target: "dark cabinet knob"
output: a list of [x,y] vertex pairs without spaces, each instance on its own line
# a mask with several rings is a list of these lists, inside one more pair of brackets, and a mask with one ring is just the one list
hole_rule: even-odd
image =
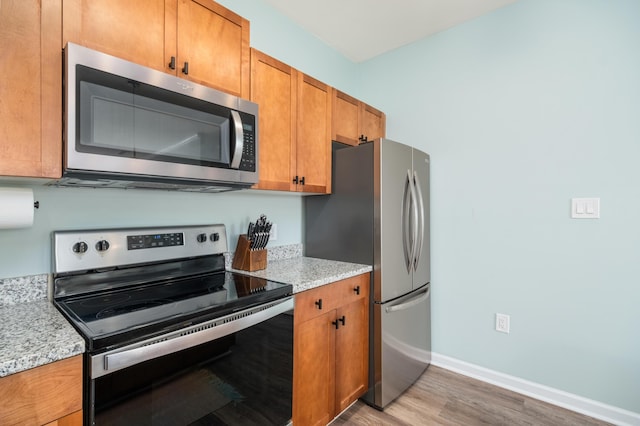
[[169,64],[168,65],[170,69],[175,70],[176,68],[176,58],[175,56],[171,56],[171,59]]
[[360,295],[360,286],[356,286],[354,289],[354,292],[358,295]]
[[346,319],[344,315],[340,318],[338,318],[338,321],[342,323],[342,326],[346,325],[345,324]]
[[297,185],[299,183],[299,179],[297,175],[296,175],[292,181],[293,183]]
[[303,176],[300,181],[301,186],[302,185],[305,185],[305,177]]
[[331,324],[334,325],[335,329],[337,330],[339,328],[339,324],[338,320],[334,320],[336,321],[332,321]]
[[183,65],[182,72],[186,75],[188,75],[189,71],[189,66],[188,62],[184,62],[184,67]]
[[320,310],[322,310],[322,299],[318,299],[318,300],[313,303],[317,306],[317,308]]

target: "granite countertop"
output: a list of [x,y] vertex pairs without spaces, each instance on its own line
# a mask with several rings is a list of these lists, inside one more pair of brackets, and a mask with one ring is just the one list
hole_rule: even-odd
[[287,259],[268,261],[266,269],[252,272],[247,271],[233,270],[237,272],[270,280],[294,285],[293,286],[293,292],[296,293],[344,279],[372,271],[373,266],[306,257],[297,257]]
[[84,341],[70,324],[46,298],[38,300],[13,304],[0,305],[0,378],[12,374],[80,354],[84,352]]

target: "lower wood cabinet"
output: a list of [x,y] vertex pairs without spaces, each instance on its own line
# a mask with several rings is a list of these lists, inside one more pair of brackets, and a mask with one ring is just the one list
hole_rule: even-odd
[[40,425],[81,426],[83,421],[82,408],[82,354],[73,357],[0,378],[0,425]]
[[294,332],[293,425],[325,425],[331,421],[342,411],[366,392],[368,387],[369,285],[369,274],[364,274],[296,294],[295,299]]

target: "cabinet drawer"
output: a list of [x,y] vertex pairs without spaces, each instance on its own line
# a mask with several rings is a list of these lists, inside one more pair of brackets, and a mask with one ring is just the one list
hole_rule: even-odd
[[369,274],[364,274],[346,279],[335,283],[334,293],[337,295],[339,306],[343,306],[363,298],[368,298],[369,292]]
[[[299,293],[295,295],[295,308],[294,323],[301,323],[356,300],[368,297],[369,291],[369,274],[363,274],[319,287]],[[359,291],[355,290],[359,287]]]

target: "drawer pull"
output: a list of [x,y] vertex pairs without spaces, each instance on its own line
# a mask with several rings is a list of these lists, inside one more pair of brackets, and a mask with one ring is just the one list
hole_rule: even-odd
[[318,299],[318,300],[313,303],[317,306],[317,308],[320,310],[322,310],[322,299]]
[[345,324],[345,317],[344,315],[340,318],[338,318],[338,322],[339,320],[342,324],[343,327]]
[[360,295],[360,287],[359,285],[354,288],[354,292],[358,295]]

